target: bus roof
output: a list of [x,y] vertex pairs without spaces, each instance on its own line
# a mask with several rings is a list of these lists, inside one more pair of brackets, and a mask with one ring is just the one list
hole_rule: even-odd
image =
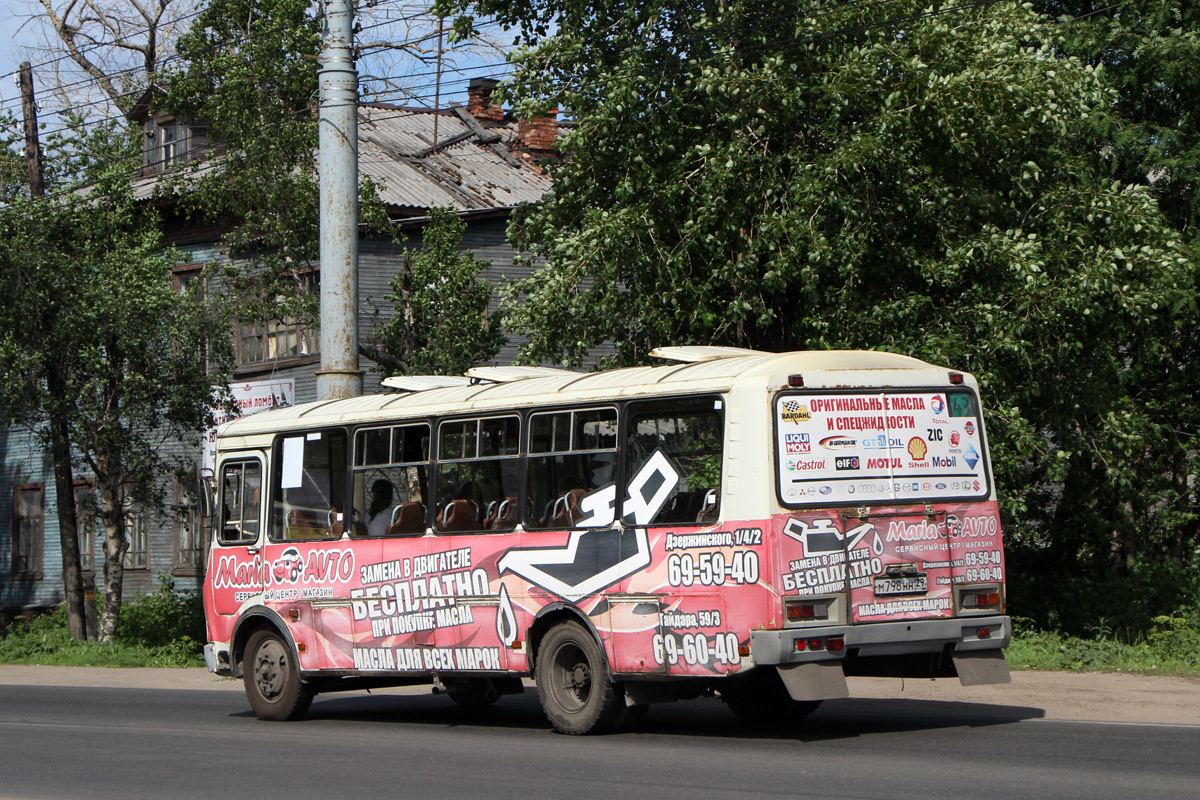
[[[806,351],[771,353],[730,348],[661,348],[652,354],[681,363],[627,368],[588,373],[559,370],[498,367],[473,371],[481,381],[470,385],[443,385],[435,379],[426,383],[407,379],[392,383],[405,391],[307,403],[265,411],[227,422],[218,429],[219,438],[248,436],[285,430],[370,422],[389,417],[416,417],[435,414],[509,410],[536,404],[600,402],[635,396],[727,391],[742,381],[764,380],[769,376],[803,374],[805,387],[880,387],[892,385],[944,384],[949,370],[906,356],[880,351]],[[845,373],[869,371],[876,374],[853,377]],[[493,379],[485,378],[488,369],[496,370]]]

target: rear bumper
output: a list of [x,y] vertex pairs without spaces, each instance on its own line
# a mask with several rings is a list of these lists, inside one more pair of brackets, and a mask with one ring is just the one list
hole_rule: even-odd
[[[824,626],[751,631],[751,651],[755,665],[783,665],[844,660],[850,653],[865,657],[903,655],[943,652],[950,644],[954,653],[963,653],[1003,649],[1011,642],[1011,620],[1007,615],[907,620],[868,624]],[[845,640],[842,650],[812,649],[806,646],[803,651],[797,651],[795,641],[800,640],[826,639],[840,636]],[[980,637],[980,631],[986,631],[988,636]]]

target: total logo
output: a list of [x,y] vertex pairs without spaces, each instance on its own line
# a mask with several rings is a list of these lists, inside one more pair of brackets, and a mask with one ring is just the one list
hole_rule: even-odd
[[940,416],[945,411],[945,404],[940,395],[935,395],[931,398],[930,407],[934,415]]

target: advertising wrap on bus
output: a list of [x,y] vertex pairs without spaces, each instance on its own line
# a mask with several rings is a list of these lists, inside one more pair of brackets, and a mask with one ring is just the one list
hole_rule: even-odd
[[[821,513],[799,513],[784,517],[777,531],[787,569],[781,577],[781,589],[801,595],[819,595],[847,591],[855,622],[955,616],[953,585],[1004,581],[1004,562],[997,503],[986,501],[990,487],[977,400],[968,389],[924,391],[856,392],[781,394],[775,399],[779,494],[784,505],[822,506]],[[869,507],[869,513],[855,514],[857,507]]]
[[215,529],[204,588],[209,669],[242,678],[251,707],[264,719],[296,719],[318,693],[427,682],[463,706],[486,705],[534,680],[548,720],[562,733],[598,733],[635,719],[650,704],[715,694],[746,720],[796,718],[849,691],[846,675],[957,677],[966,685],[1008,681],[1002,650],[1010,639],[1001,527],[974,378],[902,356],[870,352],[764,353],[726,348],[667,348],[680,364],[585,374],[538,368],[486,368],[479,384],[440,384],[436,375],[404,393],[276,409],[228,423],[217,432]]
[[977,405],[973,394],[965,390],[891,393],[781,394],[776,401],[777,451],[779,455],[779,493],[785,505],[818,505],[987,498],[990,490]]

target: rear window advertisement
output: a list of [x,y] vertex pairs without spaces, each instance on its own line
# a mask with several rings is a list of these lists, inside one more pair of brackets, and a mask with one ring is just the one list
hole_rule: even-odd
[[775,417],[779,496],[786,505],[823,505],[960,498],[983,499],[990,494],[977,400],[969,391],[912,390],[900,392],[872,393],[786,394],[776,398]]

